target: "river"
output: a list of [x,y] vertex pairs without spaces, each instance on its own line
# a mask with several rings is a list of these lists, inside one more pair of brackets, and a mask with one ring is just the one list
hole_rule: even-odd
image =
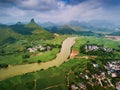
[[74,40],[77,38],[75,37],[70,37],[68,38],[63,41],[61,49],[59,54],[57,54],[57,57],[51,61],[46,62],[38,64],[39,63],[28,64],[22,65],[18,65],[10,67],[6,69],[1,69],[0,72],[0,81],[3,80],[7,79],[8,78],[13,77],[17,75],[21,75],[27,73],[35,71],[42,69],[48,69],[50,67],[56,66],[60,66],[63,62],[67,61],[67,59],[69,56],[71,52],[71,47],[73,46],[74,42]]

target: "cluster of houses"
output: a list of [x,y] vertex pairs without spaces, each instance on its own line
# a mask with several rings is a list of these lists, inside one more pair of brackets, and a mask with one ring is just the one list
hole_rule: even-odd
[[[109,78],[108,79],[105,73],[106,72],[101,72],[100,75],[96,74],[94,74],[90,76],[89,76],[86,74],[80,73],[80,77],[86,80],[88,80],[87,84],[88,83],[92,86],[96,85],[96,84],[101,86],[105,86],[104,83],[106,83],[106,86],[112,86],[113,87],[114,86]],[[81,82],[80,81],[77,85],[75,84],[71,84],[71,90],[76,90],[87,89],[87,87],[86,83]]]
[[103,84],[106,84],[108,86],[114,86],[109,78],[108,79],[105,73],[106,72],[101,72],[100,74],[94,74],[93,73],[92,78],[96,80],[97,81],[95,82],[101,86],[106,86]]
[[85,52],[94,51],[101,50],[107,52],[113,52],[113,49],[111,48],[105,48],[107,47],[97,45],[89,44],[90,45],[86,45],[84,46]]
[[119,77],[120,75],[120,61],[114,61],[110,62],[107,62],[107,65],[106,63],[105,67],[107,70],[109,75],[111,75],[111,77]]
[[119,90],[120,90],[120,81],[118,82],[116,82],[116,89]]
[[43,51],[50,51],[52,48],[49,46],[34,46],[36,47],[26,49],[30,52]]
[[[85,80],[87,80],[87,84],[88,83],[92,86],[97,85],[95,84],[102,86],[110,86],[114,87],[114,86],[111,81],[107,76],[106,72],[101,70],[99,70],[99,73],[95,73],[93,74],[88,70],[84,71],[89,73],[83,73],[85,74],[81,73],[80,72],[79,77]],[[77,84],[71,84],[71,90],[76,90],[87,89],[87,85],[81,81],[82,82],[80,82]],[[114,64],[118,65],[114,67],[116,68],[117,71],[120,67],[118,66],[120,66],[120,62],[116,62],[116,64],[114,61]],[[93,67],[97,69],[99,66],[98,64],[94,63],[92,63]],[[117,89],[119,87],[120,87],[120,82],[116,84]],[[90,73],[90,75],[87,74]],[[120,89],[118,89],[116,90],[120,90]]]
[[75,84],[71,84],[71,90],[77,90],[86,89],[87,87],[84,83],[80,82],[79,82],[77,86]]

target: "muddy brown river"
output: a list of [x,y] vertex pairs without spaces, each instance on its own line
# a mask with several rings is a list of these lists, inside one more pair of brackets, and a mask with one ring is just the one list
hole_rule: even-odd
[[57,54],[57,57],[51,61],[50,61],[43,63],[37,64],[39,63],[28,64],[22,65],[18,65],[10,67],[6,69],[1,69],[0,72],[0,81],[3,80],[7,79],[8,78],[13,77],[17,75],[21,75],[27,73],[35,71],[42,69],[48,69],[50,67],[56,66],[60,66],[63,62],[67,61],[67,59],[69,56],[71,52],[71,47],[73,46],[74,42],[74,40],[77,38],[75,37],[70,37],[66,39],[65,39],[62,44],[61,50],[59,54]]

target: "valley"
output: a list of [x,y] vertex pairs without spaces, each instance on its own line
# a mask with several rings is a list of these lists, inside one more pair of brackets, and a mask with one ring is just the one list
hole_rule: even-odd
[[[32,19],[29,23],[23,24],[19,22],[13,25],[0,25],[0,32],[1,36],[0,41],[0,90],[80,90],[78,89],[91,90],[93,89],[98,90],[115,90],[118,86],[120,79],[119,69],[120,53],[120,47],[119,36],[111,36],[107,33],[98,33],[84,28],[86,27],[73,26],[65,25],[57,27],[57,29],[54,28],[49,30],[45,28],[40,26]],[[109,66],[113,64],[113,67]],[[113,68],[116,67],[117,69]]]

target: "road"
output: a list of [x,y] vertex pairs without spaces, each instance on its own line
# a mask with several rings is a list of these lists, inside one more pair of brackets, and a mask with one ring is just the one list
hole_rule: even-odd
[[57,54],[57,56],[54,60],[43,63],[37,64],[39,63],[28,64],[22,65],[18,65],[11,67],[10,67],[6,69],[1,69],[0,72],[0,81],[4,80],[8,78],[13,77],[17,75],[21,75],[27,73],[35,71],[42,69],[48,69],[50,67],[56,66],[60,66],[63,62],[67,61],[67,59],[69,56],[71,52],[71,48],[75,42],[73,41],[77,38],[75,37],[70,37],[66,39],[65,39],[62,44],[61,50],[59,54]]

